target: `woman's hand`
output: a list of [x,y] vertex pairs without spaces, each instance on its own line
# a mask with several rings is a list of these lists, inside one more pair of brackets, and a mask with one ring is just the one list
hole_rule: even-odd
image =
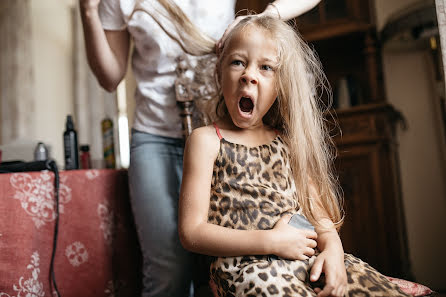
[[317,236],[316,232],[306,229],[298,229],[288,224],[288,223],[292,215],[285,215],[279,220],[271,231],[273,232],[272,241],[272,246],[273,254],[286,259],[295,260],[305,260],[314,255],[315,251],[314,250],[317,244],[316,240]]
[[343,297],[346,291],[347,283],[347,278],[345,266],[344,261],[344,256],[343,252],[341,253],[336,249],[326,249],[317,256],[315,261],[311,270],[310,277],[310,281],[313,282],[317,281],[320,277],[322,272],[326,273],[325,274],[325,284],[324,288],[316,288],[315,291],[318,297],[330,296],[339,297]]

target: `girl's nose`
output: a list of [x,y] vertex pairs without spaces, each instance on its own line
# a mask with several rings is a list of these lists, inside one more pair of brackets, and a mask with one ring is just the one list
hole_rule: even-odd
[[242,75],[240,78],[240,80],[242,83],[249,84],[257,84],[258,82],[258,81],[253,73],[247,69],[246,70]]

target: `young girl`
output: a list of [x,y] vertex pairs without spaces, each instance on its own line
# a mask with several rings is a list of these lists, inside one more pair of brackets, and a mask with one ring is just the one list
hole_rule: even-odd
[[[321,110],[318,105],[318,91],[324,78],[317,59],[292,28],[282,21],[268,17],[253,16],[243,19],[229,34],[219,58],[217,69],[224,106],[220,119],[212,125],[196,129],[187,141],[184,158],[184,167],[179,209],[179,230],[181,242],[186,249],[198,253],[215,256],[211,265],[211,279],[215,284],[219,296],[387,296],[407,296],[375,270],[360,260],[344,253],[337,231],[342,222],[341,207],[335,180],[330,170],[331,156]],[[315,227],[315,231],[296,228],[288,224],[291,214],[303,214]]]

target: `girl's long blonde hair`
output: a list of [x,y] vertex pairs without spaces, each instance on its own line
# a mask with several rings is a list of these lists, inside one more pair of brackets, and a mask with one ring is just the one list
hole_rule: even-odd
[[[322,92],[326,91],[330,98],[331,93],[319,60],[312,49],[302,39],[295,29],[283,21],[268,17],[251,16],[244,19],[233,28],[226,40],[226,44],[236,34],[248,26],[255,26],[269,32],[269,36],[277,43],[278,57],[279,62],[276,73],[278,98],[264,118],[265,123],[282,132],[288,144],[291,166],[297,190],[299,204],[305,214],[314,225],[321,217],[320,210],[339,228],[343,222],[342,201],[337,180],[333,173],[334,146],[328,132],[328,128],[325,122],[324,113],[328,111],[321,98]],[[157,15],[149,13],[171,37],[175,39],[186,52],[193,55],[202,55],[212,53],[215,47],[215,42],[199,30],[185,15],[177,5],[170,0],[158,0],[167,13],[175,32],[167,32],[167,26],[158,20]],[[224,47],[218,59],[217,70],[226,53]]]

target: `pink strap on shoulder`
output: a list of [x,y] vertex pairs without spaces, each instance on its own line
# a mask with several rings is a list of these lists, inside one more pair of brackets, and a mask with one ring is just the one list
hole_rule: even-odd
[[214,128],[215,126],[216,132],[220,140],[222,139],[222,137],[220,133],[220,131],[216,123],[214,121],[213,124]]

